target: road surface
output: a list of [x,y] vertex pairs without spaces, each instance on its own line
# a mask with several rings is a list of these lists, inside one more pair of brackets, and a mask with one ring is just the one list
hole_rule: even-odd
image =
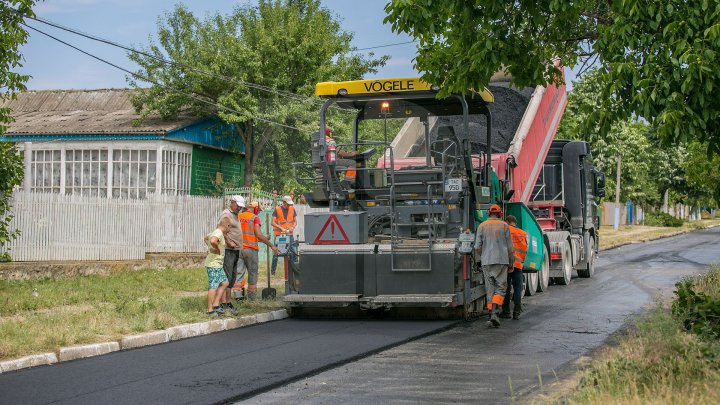
[[573,279],[571,286],[555,287],[526,301],[526,311],[520,321],[505,321],[500,329],[486,329],[484,321],[456,324],[445,321],[349,321],[285,320],[154,346],[69,362],[0,374],[0,403],[44,404],[125,403],[212,403],[238,400],[250,403],[316,403],[421,402],[510,403],[512,396],[526,398],[538,387],[540,377],[545,382],[554,381],[556,373],[567,372],[572,360],[598,347],[612,334],[624,325],[628,316],[639,312],[660,293],[670,294],[674,283],[682,277],[706,271],[708,263],[720,261],[720,227],[643,244],[631,245],[601,253],[594,279]]
[[660,295],[671,296],[675,282],[683,277],[705,272],[709,264],[720,262],[720,227],[645,243],[628,245],[601,253],[593,279],[573,279],[569,286],[552,286],[547,293],[537,295],[527,300],[526,310],[519,321],[505,320],[500,329],[487,329],[484,321],[462,324],[447,331],[412,342],[295,382],[248,399],[246,403],[277,404],[458,403],[496,403],[527,402],[540,384],[556,381],[557,376],[574,371],[573,361],[603,344],[608,338],[625,324],[629,316],[640,312]]

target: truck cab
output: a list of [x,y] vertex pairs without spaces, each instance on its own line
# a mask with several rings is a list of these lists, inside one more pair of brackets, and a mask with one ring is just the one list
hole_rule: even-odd
[[597,169],[593,162],[589,144],[583,141],[565,140],[554,140],[546,157],[534,188],[529,206],[550,241],[550,275],[557,284],[569,284],[573,269],[577,270],[579,277],[591,277],[594,271],[594,261],[598,251],[599,231],[598,202],[605,194],[605,183],[604,174]]

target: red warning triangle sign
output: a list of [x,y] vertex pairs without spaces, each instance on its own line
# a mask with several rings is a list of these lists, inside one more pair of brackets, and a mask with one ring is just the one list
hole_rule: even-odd
[[351,244],[339,221],[334,214],[330,214],[327,220],[318,234],[313,244]]

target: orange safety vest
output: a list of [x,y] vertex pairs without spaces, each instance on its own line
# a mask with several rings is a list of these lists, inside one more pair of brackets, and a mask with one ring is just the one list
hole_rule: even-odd
[[258,240],[254,232],[254,220],[255,216],[253,213],[245,211],[239,215],[240,224],[243,232],[243,248],[251,248],[259,251]]
[[521,229],[510,225],[510,233],[513,244],[515,260],[514,263],[514,268],[519,269],[523,269],[523,265],[527,252],[528,245],[527,244],[527,233]]
[[[294,208],[291,204],[288,208],[288,215],[286,219],[284,215],[283,211],[281,206],[276,207],[276,221],[282,230],[286,230],[288,231],[296,226],[296,220]],[[275,228],[273,233],[277,236],[281,235],[281,231]]]

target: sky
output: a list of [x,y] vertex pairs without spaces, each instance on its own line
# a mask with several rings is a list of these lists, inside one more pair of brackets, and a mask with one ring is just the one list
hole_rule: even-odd
[[[150,37],[156,34],[158,18],[172,10],[178,0],[46,0],[37,4],[34,9],[37,16],[58,24],[121,44],[137,48],[146,47]],[[26,84],[29,90],[127,88],[126,73],[94,59],[43,35],[30,30],[28,41],[20,50],[24,59],[22,68],[18,69],[19,73],[31,76]],[[411,41],[407,35],[393,33],[389,24],[383,24],[385,0],[322,0],[322,4],[336,14],[345,30],[354,33],[353,44],[357,49]],[[128,59],[124,50],[84,38],[35,21],[28,21],[28,24],[84,50],[132,71],[137,67]],[[391,59],[376,73],[365,78],[384,77],[411,77],[419,75],[412,66],[416,46],[411,43],[371,50],[378,55],[390,55]],[[184,4],[197,16],[219,13],[226,14],[239,5],[256,4],[252,1],[212,0],[184,0]]]
[[[55,23],[122,44],[137,48],[146,46],[157,31],[157,21],[164,13],[172,10],[178,0],[46,0],[37,4],[34,10],[37,16]],[[31,76],[26,85],[30,90],[122,88],[128,87],[125,73],[94,59],[43,35],[30,30],[30,35],[27,42],[21,49],[25,65],[17,72]],[[355,33],[353,45],[362,48],[411,41],[408,36],[393,33],[389,25],[383,24],[385,0],[323,0],[322,4],[341,18],[343,29]],[[135,65],[128,59],[124,50],[84,38],[35,21],[29,21],[28,24],[129,70],[135,70]],[[369,77],[411,77],[417,75],[412,63],[415,52],[414,43],[371,50],[378,55],[391,55],[391,59],[377,74]],[[197,16],[216,13],[227,14],[236,6],[255,2],[222,0],[184,0],[184,4]]]

